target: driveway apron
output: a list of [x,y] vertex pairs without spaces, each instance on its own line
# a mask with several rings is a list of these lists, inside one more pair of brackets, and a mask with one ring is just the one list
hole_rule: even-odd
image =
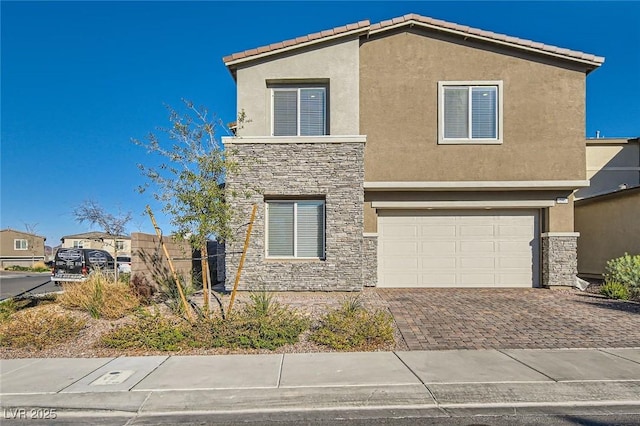
[[595,295],[574,290],[522,289],[488,289],[375,289],[380,297],[385,300],[410,350],[481,349],[511,349],[640,347],[640,303],[609,300]]

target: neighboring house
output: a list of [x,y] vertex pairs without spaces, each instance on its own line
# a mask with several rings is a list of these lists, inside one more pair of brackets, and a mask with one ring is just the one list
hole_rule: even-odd
[[[393,287],[526,287],[574,285],[577,268],[573,192],[588,185],[585,168],[585,76],[605,62],[601,57],[411,14],[376,24],[361,22],[227,56],[223,59],[237,84],[237,108],[250,119],[238,126],[236,137],[222,138],[228,152],[240,164],[240,172],[227,176],[227,199],[239,214],[234,225],[236,239],[227,244],[227,289],[233,284],[253,203],[259,207],[242,273],[241,288],[284,290],[360,290],[364,286]],[[254,193],[248,198],[232,196],[247,189]]]
[[621,189],[634,187],[640,185],[640,138],[596,138],[587,140],[586,157],[587,177],[590,181],[590,186],[579,190],[575,193],[576,200],[612,192]]
[[640,255],[640,138],[627,138],[605,139],[587,139],[587,175],[590,179],[592,186],[580,190],[576,193],[575,212],[575,229],[581,234],[578,243],[578,271],[580,276],[602,278],[608,260],[622,256],[627,253]]
[[4,229],[0,231],[0,267],[4,268],[12,265],[25,266],[32,266],[33,263],[45,260],[45,242],[46,238],[31,233],[19,231],[11,229]]
[[[64,236],[61,239],[61,248],[86,248],[101,249],[107,251],[113,256],[115,256],[114,244],[114,237],[104,232],[89,232],[79,234]],[[131,256],[131,237],[124,235],[115,236],[115,243],[118,256]]]

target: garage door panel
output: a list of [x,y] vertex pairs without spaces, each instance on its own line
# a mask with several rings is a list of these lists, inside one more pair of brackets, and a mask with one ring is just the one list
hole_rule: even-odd
[[388,241],[383,244],[383,253],[386,253],[391,256],[402,255],[418,255],[418,243],[409,241]]
[[476,257],[468,258],[462,257],[464,258],[460,258],[460,267],[467,269],[476,269],[480,268],[485,269],[494,269],[496,265],[496,259],[493,257]]
[[446,272],[439,273],[434,271],[433,273],[423,274],[421,276],[421,280],[422,286],[429,287],[457,287],[456,273]]
[[471,271],[459,274],[459,282],[461,287],[492,287],[496,284],[495,274],[491,273],[492,274],[483,273],[483,271],[478,270],[476,271]]
[[503,237],[530,237],[532,232],[532,226],[523,225],[519,226],[513,225],[498,225],[497,228],[496,236]]
[[421,245],[421,255],[431,255],[435,256],[451,254],[452,255],[456,253],[456,245],[455,241],[434,241],[430,242],[423,242]]
[[432,238],[445,237],[456,237],[456,226],[451,225],[449,226],[424,225],[420,227],[420,236],[428,236]]
[[426,256],[421,259],[422,261],[422,268],[431,270],[435,270],[439,268],[443,268],[449,270],[456,269],[456,263],[457,257],[428,257]]
[[537,286],[539,250],[537,212],[533,210],[443,210],[426,211],[412,210],[390,211],[381,210],[379,214],[379,234],[378,247],[379,285],[386,287],[527,287]]
[[494,253],[495,247],[495,243],[492,241],[461,241],[459,247],[459,253]]
[[493,237],[494,235],[494,225],[482,225],[484,226],[476,225],[459,225],[460,233],[460,237],[472,237],[476,236]]

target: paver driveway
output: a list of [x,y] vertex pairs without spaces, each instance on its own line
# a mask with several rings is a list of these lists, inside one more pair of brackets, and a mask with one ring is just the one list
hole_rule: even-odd
[[410,350],[505,348],[584,348],[607,347],[640,347],[640,304],[636,303],[608,300],[595,295],[571,290],[525,289],[376,289],[377,293],[386,301]]

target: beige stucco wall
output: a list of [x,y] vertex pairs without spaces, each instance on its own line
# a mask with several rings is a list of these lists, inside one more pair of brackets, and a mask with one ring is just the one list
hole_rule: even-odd
[[[372,37],[363,42],[360,52],[360,132],[368,136],[365,157],[365,181],[404,181],[585,180],[585,72],[549,61],[491,48],[479,48],[477,42],[452,39],[447,36],[410,30]],[[438,81],[463,81],[494,80],[503,81],[504,103],[503,145],[437,145]]]
[[603,273],[607,261],[614,258],[621,256],[626,252],[630,254],[640,254],[640,187],[581,201],[577,201],[575,205],[575,228],[580,234],[578,241],[578,270],[579,274],[598,275]]
[[284,54],[261,61],[252,61],[249,66],[239,66],[237,70],[237,110],[246,112],[246,118],[251,121],[239,126],[238,136],[269,136],[271,132],[271,91],[267,86],[267,81],[308,81],[329,80],[328,103],[329,133],[333,135],[359,135],[359,76],[358,72],[359,50],[359,38],[354,36],[329,43],[324,43],[298,51],[293,55]]
[[557,204],[553,207],[540,209],[544,212],[546,226],[540,230],[544,232],[573,232],[573,201],[570,191],[548,191],[487,191],[483,192],[459,191],[441,191],[435,192],[413,191],[365,191],[365,198],[364,214],[365,226],[364,232],[373,233],[377,232],[377,218],[376,209],[371,207],[371,202],[406,201],[485,201],[489,202],[496,201],[542,201],[555,200],[559,198],[569,198],[569,204]]
[[[62,242],[61,247],[66,248],[73,248],[75,242],[82,242],[83,248],[99,249],[107,251],[113,256],[115,251],[113,245],[113,239],[88,239],[66,238]],[[118,238],[115,240],[124,242],[124,247],[122,250],[118,250],[118,256],[131,256],[131,239],[122,239]]]
[[576,198],[584,198],[618,190],[620,184],[625,184],[631,187],[640,185],[640,145],[638,139],[587,139],[586,156],[587,178],[590,179],[590,187],[581,189],[576,194]]

